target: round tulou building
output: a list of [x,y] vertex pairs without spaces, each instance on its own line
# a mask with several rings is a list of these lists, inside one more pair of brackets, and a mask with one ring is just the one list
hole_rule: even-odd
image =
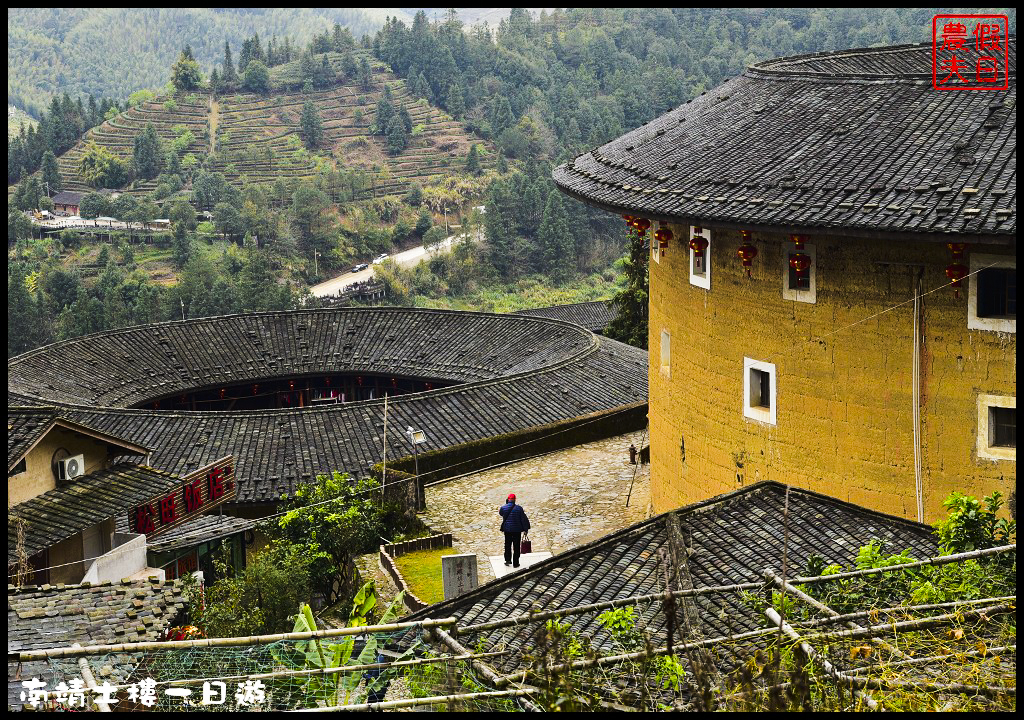
[[889,513],[930,521],[946,516],[940,503],[954,490],[978,496],[1015,491],[1016,115],[1015,40],[1010,38],[1007,90],[945,91],[932,88],[932,45],[899,46],[785,58],[751,66],[740,76],[624,136],[556,168],[554,182],[570,196],[624,216],[651,238],[649,356],[652,493],[657,512],[710,497],[762,479],[793,484]]
[[[406,430],[417,429],[419,469],[427,477],[451,476],[516,457],[644,426],[647,390],[646,353],[565,321],[529,316],[388,308],[259,313],[164,323],[99,333],[48,346],[11,359],[8,365],[9,415],[21,406],[55,408],[59,417],[148,449],[147,465],[160,471],[182,474],[233,455],[237,513],[258,515],[317,475],[338,471],[363,476],[387,458],[389,479],[395,462],[412,477],[414,445]],[[20,481],[16,473],[9,478],[9,496]]]

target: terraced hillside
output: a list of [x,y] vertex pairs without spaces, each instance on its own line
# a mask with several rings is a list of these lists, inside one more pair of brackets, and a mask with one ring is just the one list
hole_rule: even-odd
[[[277,178],[294,179],[313,176],[317,171],[317,159],[303,148],[298,129],[304,102],[311,99],[319,111],[324,128],[325,142],[315,155],[327,159],[339,169],[364,169],[368,176],[364,192],[379,195],[404,193],[413,180],[426,184],[433,177],[461,170],[472,143],[480,143],[482,167],[494,166],[497,152],[442,111],[411,95],[402,80],[394,76],[386,66],[373,61],[373,85],[365,91],[353,81],[302,94],[289,65],[273,69],[272,83],[283,88],[269,95],[235,94],[212,98],[208,92],[157,99],[130,110],[90,131],[83,140],[58,160],[67,189],[88,189],[78,170],[86,143],[92,141],[129,161],[135,136],[151,122],[167,144],[184,128],[191,132],[194,140],[181,153],[194,152],[207,169],[223,173],[232,182],[271,183]],[[403,103],[412,117],[413,129],[408,148],[395,158],[387,153],[384,137],[370,135],[375,119],[376,106],[386,83],[396,104]],[[152,191],[156,181],[139,181],[129,191],[140,194]],[[341,55],[330,53],[331,65],[340,73]]]

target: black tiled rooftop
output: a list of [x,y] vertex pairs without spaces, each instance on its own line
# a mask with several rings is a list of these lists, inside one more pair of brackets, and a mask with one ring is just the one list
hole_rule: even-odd
[[615,312],[608,300],[595,301],[528,309],[517,311],[513,314],[556,319],[566,321],[594,332],[602,332],[615,316]]
[[[454,617],[462,627],[524,614],[535,607],[545,611],[665,591],[659,551],[667,543],[666,513],[486,584],[457,599],[433,605],[409,617]],[[688,562],[694,588],[762,581],[765,568],[781,571],[785,486],[769,481],[675,511],[689,552]],[[859,547],[879,538],[893,553],[907,549],[920,559],[937,554],[937,544],[929,526],[867,510],[817,493],[790,488],[788,564],[790,577],[803,571],[810,555],[818,555],[828,563],[850,565]],[[706,595],[696,600],[702,633],[707,638],[762,628],[761,618],[753,615],[736,593]],[[466,635],[462,642],[474,648],[481,639],[489,650],[498,644],[513,651],[495,661],[500,674],[519,670],[519,650],[531,652],[533,627],[522,626]],[[589,635],[610,655],[616,648],[597,620],[597,612],[571,618],[576,631]],[[644,620],[654,636],[664,636],[665,621],[658,604],[651,604]]]
[[43,435],[53,423],[57,415],[56,411],[51,408],[8,408],[8,462],[10,470],[14,465]]
[[[388,421],[391,428],[420,427],[427,431],[427,451],[647,401],[647,353],[561,321],[523,316],[389,308],[341,309],[241,315],[152,325],[92,335],[34,351],[9,360],[9,403],[57,406],[62,416],[152,448],[151,466],[180,475],[231,453],[235,458],[239,502],[273,502],[305,479],[333,470],[361,473],[381,459],[383,400],[297,410],[195,412],[130,409],[151,398],[203,387],[288,376],[359,372],[428,377],[463,384],[389,399]],[[389,459],[410,453],[407,440],[398,431],[387,433]]]
[[77,479],[70,484],[49,491],[10,508],[8,512],[8,564],[17,562],[17,521],[24,521],[25,551],[30,556],[108,518],[129,514],[132,508],[157,497],[181,483],[181,479],[169,473],[130,463],[120,463],[107,469],[98,471]]
[[554,170],[555,183],[567,194],[616,212],[684,223],[692,220],[753,228],[838,229],[873,235],[956,233],[1008,244],[1015,233],[1016,111],[1015,38],[1010,38],[1010,88],[984,91],[937,91],[931,85],[931,44],[849,51],[779,59],[752,66],[736,78],[637,129]]

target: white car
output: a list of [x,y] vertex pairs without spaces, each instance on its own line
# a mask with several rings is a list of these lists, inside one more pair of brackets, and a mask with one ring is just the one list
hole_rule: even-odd
[[378,264],[382,262],[386,259],[389,258],[389,254],[384,253],[380,255],[373,260],[373,264]]

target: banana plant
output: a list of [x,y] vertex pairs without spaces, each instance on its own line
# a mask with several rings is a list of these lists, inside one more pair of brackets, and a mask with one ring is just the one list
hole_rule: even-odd
[[[278,662],[297,669],[335,669],[350,665],[372,664],[376,661],[379,642],[377,634],[370,634],[358,656],[353,660],[356,636],[345,636],[338,642],[326,642],[319,638],[295,643],[293,649],[275,651],[274,656]],[[363,676],[357,672],[344,672],[309,677],[302,687],[304,697],[335,705],[358,704],[365,696],[357,692]],[[354,597],[348,627],[367,626],[369,613],[377,606],[377,599],[373,581],[363,585]],[[297,616],[293,632],[312,632],[318,630],[309,605],[303,603]],[[369,681],[363,692],[382,688],[400,671],[385,667],[377,677]],[[404,590],[389,605],[377,622],[383,624],[390,622],[397,616],[404,597]],[[410,648],[401,659],[413,654]]]

